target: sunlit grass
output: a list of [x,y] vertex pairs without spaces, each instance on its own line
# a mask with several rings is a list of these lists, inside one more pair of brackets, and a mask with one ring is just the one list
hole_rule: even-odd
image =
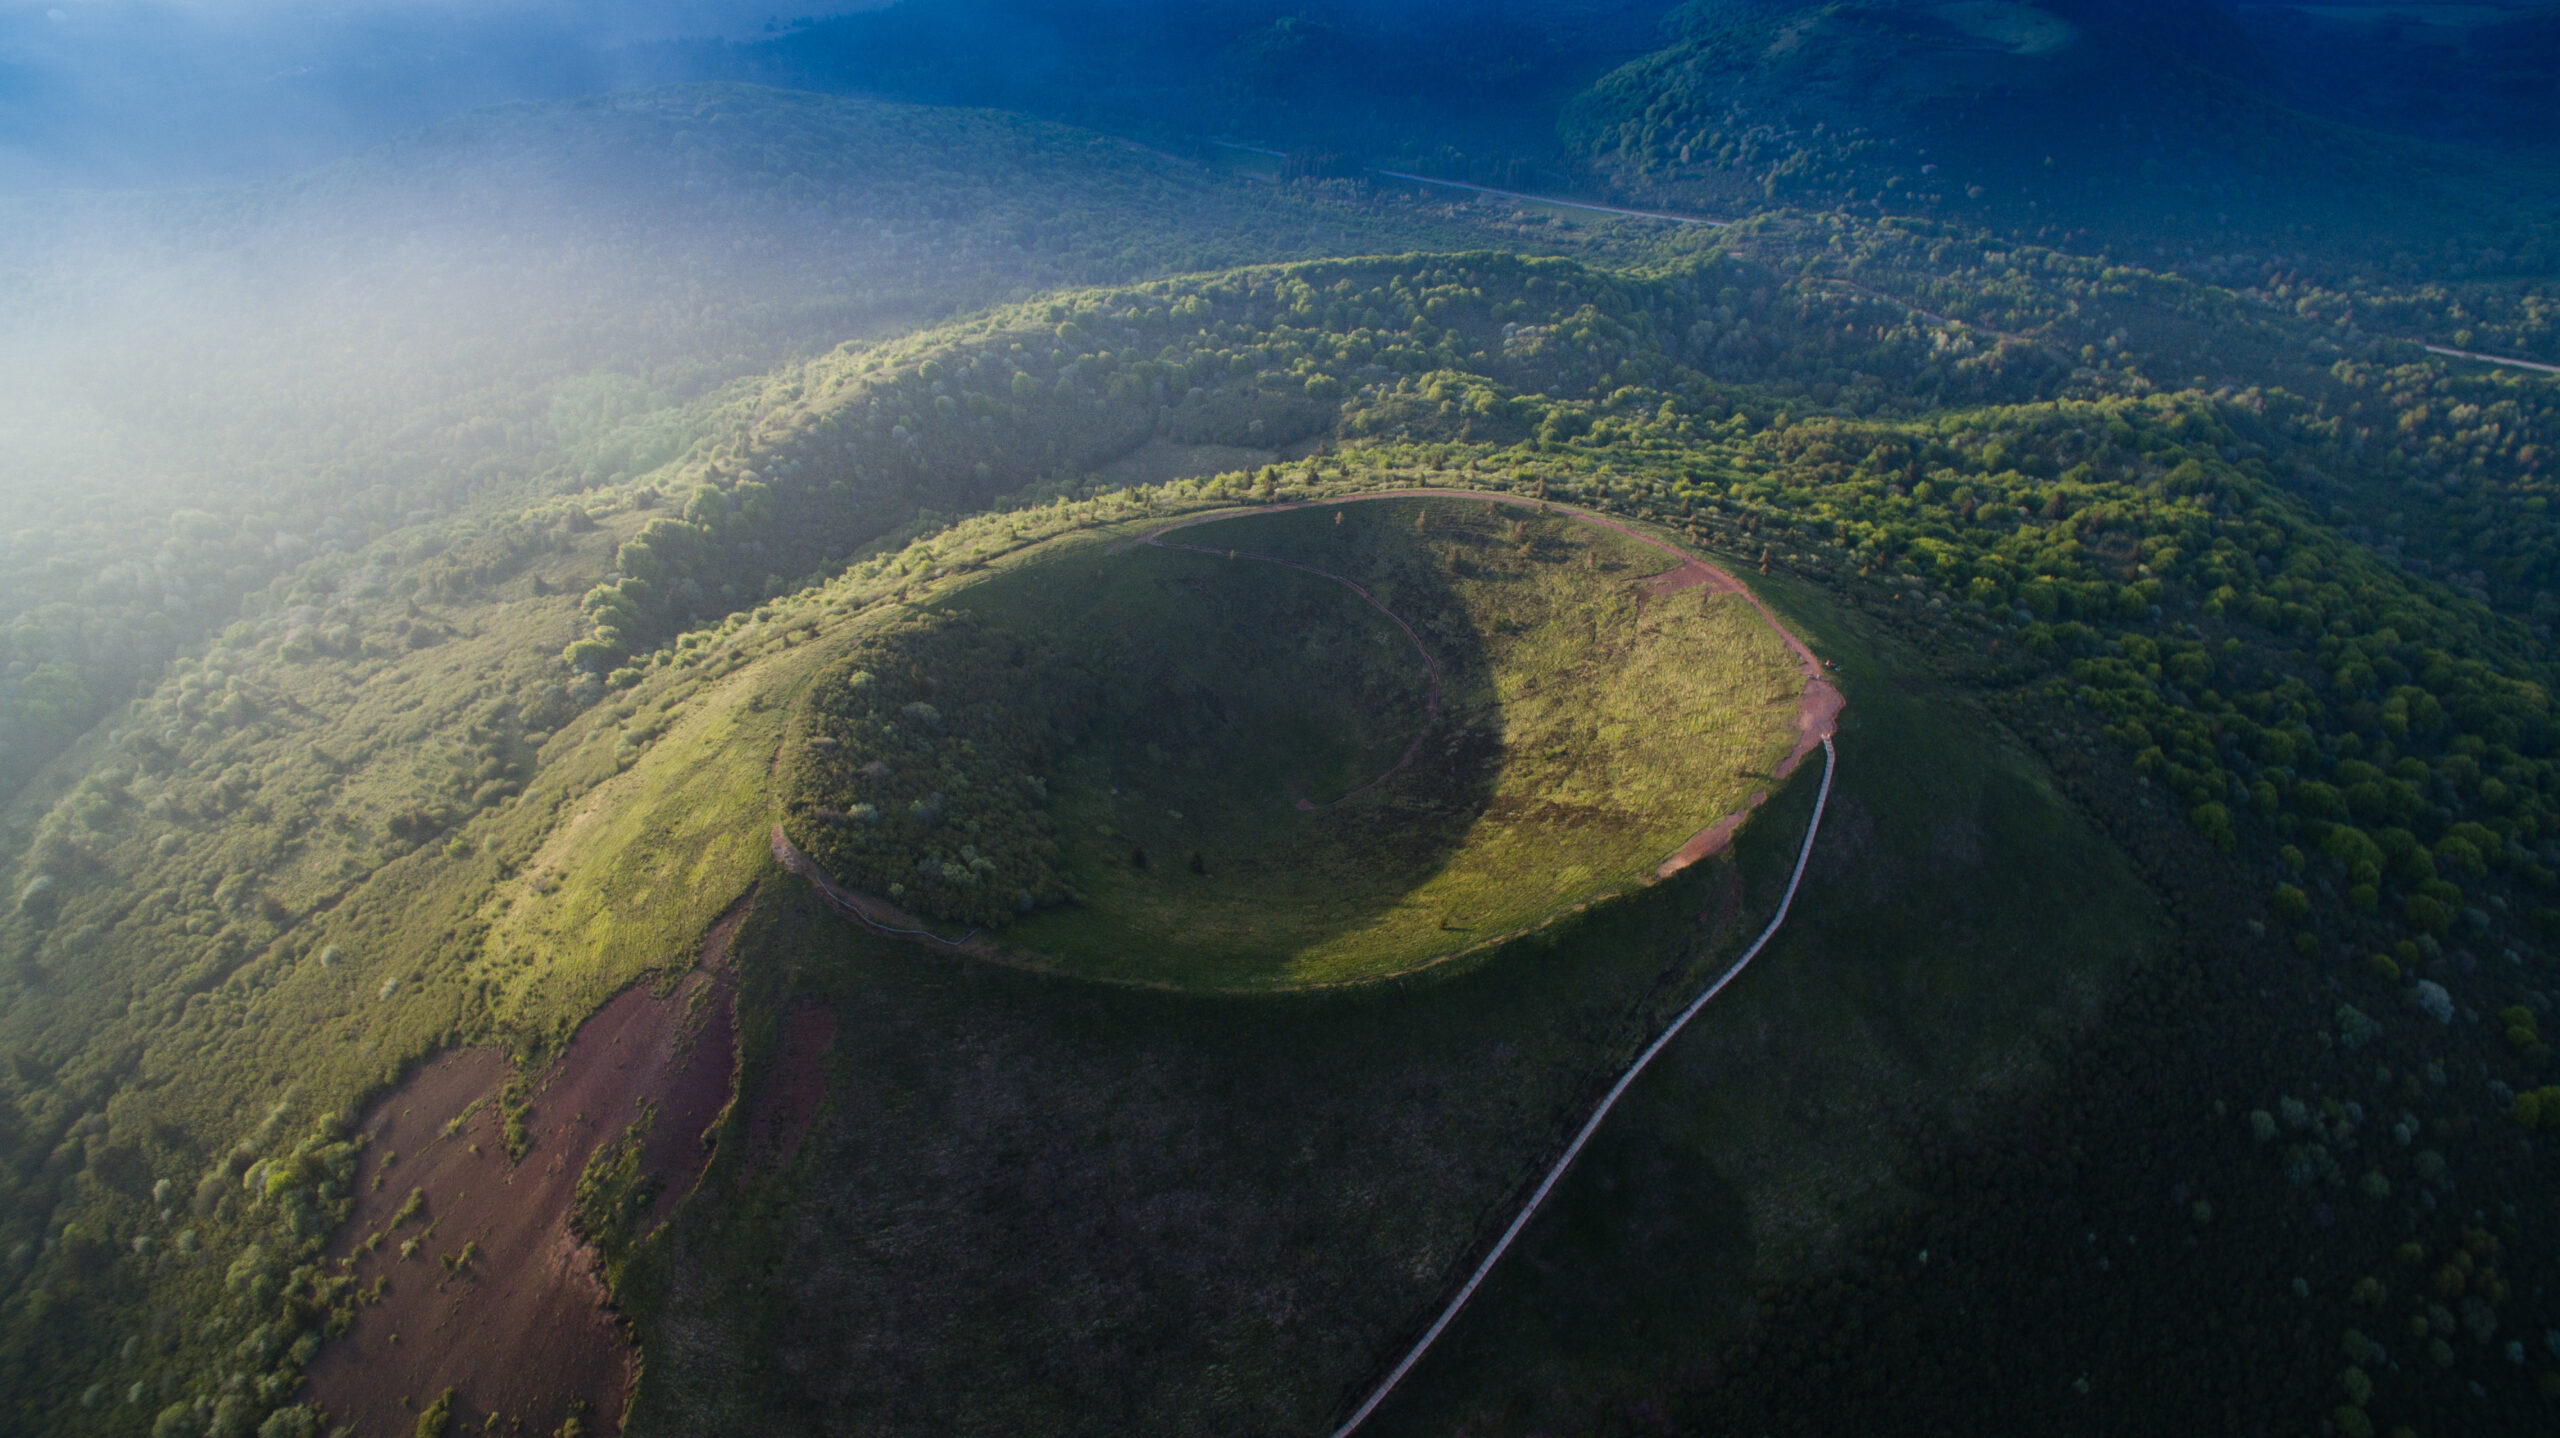
[[[1051,773],[1060,868],[1082,898],[1005,925],[996,941],[1028,959],[1099,977],[1180,987],[1266,989],[1369,980],[1426,966],[1532,928],[1572,909],[1640,885],[1691,835],[1752,801],[1790,747],[1801,676],[1781,639],[1742,597],[1694,590],[1649,597],[1636,586],[1672,564],[1663,552],[1591,525],[1458,499],[1324,508],[1198,524],[1170,537],[1213,553],[1087,547],[973,589],[960,602],[989,622],[1171,645],[1181,657],[1178,685],[1222,693],[1231,714],[1190,749],[1168,752],[1141,732],[1154,715],[1102,721]],[[1401,632],[1339,588],[1325,598],[1359,634],[1315,662],[1291,657],[1287,683],[1359,696],[1404,727],[1365,733],[1369,716],[1326,695],[1265,692],[1264,650],[1199,619],[1211,611],[1238,625],[1328,592],[1315,575],[1216,553],[1229,549],[1293,559],[1359,581],[1420,632],[1445,676],[1444,703],[1410,767],[1337,803],[1334,797],[1389,769],[1418,729],[1427,676]],[[1264,720],[1271,709],[1331,714],[1365,769],[1327,775],[1328,788],[1290,777],[1311,759]]]

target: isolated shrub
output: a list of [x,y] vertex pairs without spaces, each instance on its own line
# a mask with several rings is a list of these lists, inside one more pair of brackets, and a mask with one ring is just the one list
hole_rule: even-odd
[[413,1430],[414,1438],[445,1438],[451,1428],[455,1389],[448,1388],[432,1403],[419,1414]]
[[2412,894],[2403,899],[2402,906],[2403,918],[2414,928],[2440,935],[2450,927],[2454,914],[2452,908],[2437,898],[2426,894]]
[[562,660],[570,667],[587,673],[600,674],[623,657],[624,652],[619,646],[596,637],[587,637],[573,641],[563,649]]
[[2220,803],[2205,803],[2190,810],[2190,821],[2198,832],[2222,852],[2229,853],[2236,847],[2237,839],[2228,809]]
[[318,1416],[309,1408],[298,1404],[282,1408],[269,1415],[257,1430],[257,1438],[318,1438],[321,1430]]

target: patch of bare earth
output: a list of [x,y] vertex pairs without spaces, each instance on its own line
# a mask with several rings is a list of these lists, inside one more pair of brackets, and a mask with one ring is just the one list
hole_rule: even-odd
[[836,1021],[833,1009],[819,1000],[802,999],[785,1015],[779,1055],[773,1070],[759,1087],[748,1113],[747,1139],[749,1159],[745,1182],[787,1164],[809,1130],[828,1087],[825,1058],[835,1039]]
[[[311,1400],[357,1435],[399,1438],[414,1431],[417,1412],[451,1388],[456,1430],[550,1433],[574,1413],[592,1434],[617,1434],[632,1370],[631,1352],[585,1249],[567,1223],[579,1177],[594,1149],[655,1107],[641,1162],[661,1183],[657,1219],[699,1178],[707,1153],[702,1138],[729,1100],[734,1066],[733,981],[725,965],[727,944],[745,910],[742,903],[711,930],[698,966],[662,996],[634,986],[589,1017],[531,1096],[525,1157],[509,1162],[497,1100],[509,1066],[494,1048],[459,1051],[433,1062],[365,1115],[356,1210],[328,1251],[368,1286],[381,1279],[381,1292],[310,1368]],[[414,1189],[422,1206],[394,1227]]]
[[1656,871],[1657,878],[1667,878],[1724,849],[1750,811],[1766,799],[1766,791],[1757,791],[1751,796],[1744,810],[1723,816],[1708,828],[1693,836],[1663,862]]

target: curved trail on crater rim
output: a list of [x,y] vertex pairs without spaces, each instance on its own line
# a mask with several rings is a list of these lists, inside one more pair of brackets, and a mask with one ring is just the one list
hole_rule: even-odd
[[1147,535],[1142,542],[1154,547],[1180,550],[1229,559],[1246,559],[1278,565],[1324,578],[1344,586],[1399,627],[1424,662],[1431,678],[1425,715],[1413,739],[1394,765],[1372,779],[1321,805],[1302,797],[1295,802],[1298,809],[1309,811],[1337,806],[1385,782],[1410,764],[1438,717],[1443,692],[1442,675],[1436,660],[1409,623],[1359,584],[1343,576],[1298,561],[1236,549],[1223,550],[1162,540],[1162,530]]
[[[1796,658],[1806,681],[1795,715],[1797,742],[1771,778],[1783,782],[1817,746],[1827,754],[1844,699],[1809,646],[1789,629],[1760,597],[1719,566],[1607,516],[1542,499],[1495,491],[1413,487],[1208,511],[1171,520],[1126,542],[1283,564],[1344,585],[1399,626],[1422,655],[1431,672],[1430,706],[1423,725],[1393,769],[1322,806],[1299,800],[1301,808],[1332,807],[1387,780],[1412,760],[1436,719],[1442,695],[1440,666],[1409,624],[1356,582],[1298,562],[1260,554],[1164,541],[1164,535],[1193,525],[1288,510],[1392,499],[1460,499],[1511,505],[1603,527],[1670,556],[1673,567],[1636,582],[1641,594],[1656,597],[1694,588],[1737,595],[1750,604]],[[1015,968],[1053,973],[1053,966],[1035,956],[1011,951],[978,928],[955,940],[932,932],[922,919],[879,896],[850,889],[791,841],[779,819],[770,825],[770,850],[781,868],[805,879],[825,905],[876,935],[930,945]],[[1769,793],[1754,792],[1742,807],[1697,832],[1661,862],[1653,877],[1661,881],[1722,850]],[[1827,757],[1824,794],[1830,780]]]
[[1836,769],[1836,751],[1828,735],[1820,741],[1824,756],[1823,782],[1787,887],[1774,917],[1747,950],[1698,995],[1634,1061],[1600,1102],[1491,1249],[1421,1337],[1344,1423],[1334,1430],[1331,1438],[1349,1438],[1379,1407],[1436,1342],[1530,1222],[1612,1109],[1646,1068],[1705,1006],[1736,978],[1778,932],[1791,910],[1826,808]]

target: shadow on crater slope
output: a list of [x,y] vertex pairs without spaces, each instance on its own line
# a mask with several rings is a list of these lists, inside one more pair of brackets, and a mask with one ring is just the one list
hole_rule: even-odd
[[1788,756],[1803,679],[1780,634],[1738,593],[1648,587],[1670,556],[1633,538],[1559,514],[1437,497],[1258,513],[1194,524],[1154,542],[1083,543],[1009,569],[850,639],[838,665],[811,690],[783,767],[784,824],[802,848],[852,891],[984,933],[973,946],[1016,961],[1123,981],[1248,990],[1369,980],[1447,960],[1648,882],[1690,837],[1764,792]]

